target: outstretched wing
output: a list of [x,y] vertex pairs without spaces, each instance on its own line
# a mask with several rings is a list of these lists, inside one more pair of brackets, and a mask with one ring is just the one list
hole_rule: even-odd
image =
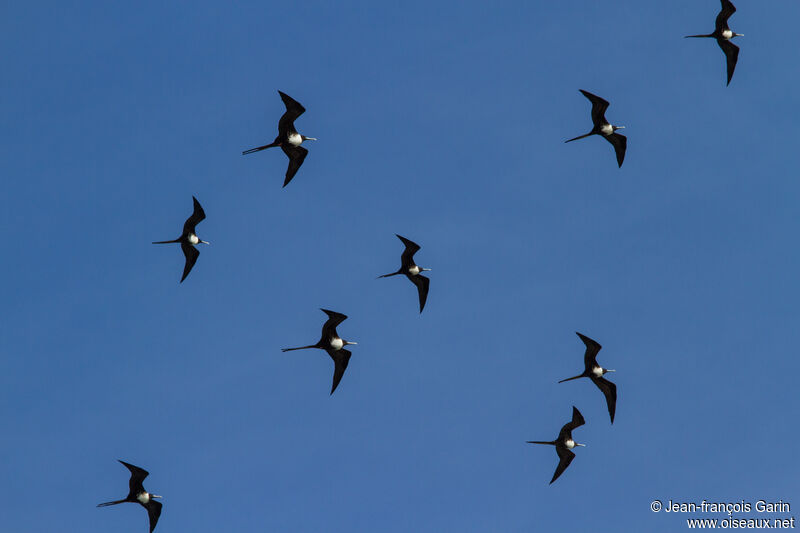
[[420,313],[422,312],[426,302],[428,294],[429,288],[429,284],[430,280],[426,277],[418,274],[414,276],[408,276],[411,281],[417,288],[419,297]]
[[289,131],[294,131],[294,127],[293,122],[301,115],[305,112],[305,108],[298,102],[286,94],[280,91],[278,91],[281,98],[286,107],[286,112],[280,117],[278,128],[280,137],[285,137]]
[[193,195],[193,213],[185,222],[183,230],[183,234],[187,235],[195,232],[195,228],[197,224],[206,218],[206,216],[202,207],[196,198]]
[[325,309],[320,309],[327,314],[329,318],[324,324],[322,330],[322,334],[323,338],[329,338],[334,335],[336,335],[336,327],[349,317],[345,315],[340,313]]
[[337,351],[331,350],[327,350],[335,364],[332,386],[330,394],[332,395],[341,380],[348,365],[351,354],[350,350],[341,349]]
[[575,454],[564,446],[557,445],[556,448],[557,453],[560,459],[559,463],[555,471],[550,483],[551,484],[564,472],[574,458]]
[[585,424],[585,421],[582,415],[574,405],[573,410],[572,420],[563,426],[559,434],[558,441],[563,442],[564,440],[571,439],[571,434],[572,430],[576,428]]
[[589,376],[595,384],[603,393],[606,399],[607,406],[612,425],[614,421],[617,393],[616,385],[603,377],[599,377]]
[[397,234],[395,235],[404,243],[405,249],[401,256],[401,261],[403,266],[406,266],[414,264],[413,256],[421,247],[417,244],[410,240]]
[[117,460],[122,464],[128,468],[131,473],[131,477],[129,483],[130,492],[133,494],[143,491],[143,480],[149,475],[148,471],[134,465],[125,462],[121,460]]
[[723,51],[726,57],[727,67],[727,84],[729,85],[733,75],[738,59],[739,52],[740,50],[738,46],[734,44],[729,40],[721,39],[717,39],[718,44]]
[[721,0],[721,10],[717,16],[715,22],[715,28],[720,32],[725,29],[729,29],[727,21],[731,15],[735,13],[736,9],[730,0]]
[[195,264],[200,253],[193,245],[183,242],[185,243],[181,243],[181,248],[185,256],[185,265],[183,273],[181,280],[181,284],[184,281]]
[[576,333],[584,343],[586,345],[586,349],[584,359],[585,368],[587,372],[591,372],[592,368],[596,365],[596,357],[602,346],[592,339],[578,332]]
[[610,105],[608,101],[587,91],[581,89],[580,92],[591,101],[592,105],[591,113],[593,124],[597,126],[607,123],[607,122],[604,116],[605,112]]
[[162,504],[155,500],[151,499],[147,504],[142,504],[147,510],[149,519],[150,529],[150,533],[152,533],[156,525],[161,513],[162,509]]
[[289,162],[285,176],[285,180],[283,186],[284,187],[292,180],[308,154],[308,150],[301,146],[293,146],[285,143],[280,146],[289,159]]
[[627,138],[623,135],[617,133],[613,133],[607,136],[603,136],[606,140],[610,142],[614,147],[619,168],[623,163],[625,156],[627,144]]

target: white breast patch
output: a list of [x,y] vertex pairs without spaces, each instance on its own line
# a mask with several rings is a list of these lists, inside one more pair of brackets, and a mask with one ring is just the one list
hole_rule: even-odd
[[592,369],[593,376],[598,377],[598,378],[603,376],[603,370],[601,367],[597,366]]
[[344,345],[344,341],[340,338],[336,337],[336,338],[331,339],[330,343],[331,347],[335,350],[340,350]]
[[413,266],[409,267],[408,271],[411,275],[415,275],[419,274],[421,268],[416,265]]
[[605,136],[611,135],[614,131],[613,126],[610,124],[605,124],[601,127],[601,131]]
[[294,146],[298,146],[302,143],[302,139],[301,135],[295,132],[296,133],[290,133],[288,136],[288,142]]
[[727,40],[731,39],[733,35],[733,34],[732,30],[728,29],[722,31],[722,37]]
[[148,492],[144,492],[137,495],[137,500],[143,504],[147,504],[150,500],[150,496]]
[[188,240],[190,244],[195,245],[199,243],[199,239],[195,234],[191,234],[188,236]]

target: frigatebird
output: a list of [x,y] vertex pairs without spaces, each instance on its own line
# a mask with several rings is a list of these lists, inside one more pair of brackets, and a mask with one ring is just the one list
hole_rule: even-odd
[[590,378],[594,384],[598,387],[605,396],[608,410],[612,425],[614,421],[617,395],[616,385],[602,377],[609,372],[615,372],[615,370],[602,368],[596,361],[597,354],[601,350],[602,346],[591,338],[587,337],[580,333],[576,332],[586,346],[584,357],[585,370],[582,374],[559,381],[560,383],[584,377]]
[[733,75],[738,59],[739,51],[739,47],[732,43],[731,39],[738,36],[743,36],[743,34],[736,33],[730,30],[727,22],[729,17],[736,12],[735,6],[728,0],[721,0],[721,10],[717,16],[715,22],[715,30],[712,34],[684,36],[687,38],[715,38],[719,46],[725,54],[727,62],[727,85],[729,85]]
[[180,281],[182,283],[186,278],[193,267],[200,253],[194,246],[200,243],[209,244],[211,243],[199,239],[195,232],[196,225],[206,217],[202,206],[193,195],[193,213],[186,221],[184,225],[182,234],[178,239],[167,241],[157,241],[152,244],[157,244],[180,243],[183,252],[185,256],[185,265],[182,277]]
[[625,128],[625,126],[615,126],[610,124],[605,117],[605,112],[609,106],[609,102],[600,97],[581,89],[580,92],[593,103],[591,113],[593,124],[593,128],[589,133],[564,141],[567,143],[593,135],[600,135],[612,144],[615,150],[618,166],[621,167],[623,163],[626,151],[627,143],[627,138],[620,134],[616,133],[616,130]]
[[425,305],[429,289],[429,278],[421,275],[420,272],[432,270],[426,268],[422,268],[415,264],[413,257],[416,252],[420,250],[420,246],[408,239],[396,234],[396,236],[404,243],[405,248],[401,256],[401,266],[399,271],[381,276],[377,279],[403,274],[417,287],[419,299],[420,313],[421,313]]
[[127,502],[138,503],[144,507],[148,513],[150,527],[149,531],[152,533],[160,516],[162,509],[162,504],[154,500],[162,496],[149,493],[143,488],[143,481],[149,474],[146,470],[120,460],[117,460],[130,470],[131,476],[129,482],[129,494],[125,499],[97,504],[97,507],[109,506]]
[[550,482],[551,485],[564,471],[569,465],[575,456],[571,450],[577,446],[585,446],[585,444],[581,444],[574,441],[571,433],[573,429],[585,424],[584,418],[574,405],[573,410],[572,420],[563,426],[557,439],[553,441],[526,441],[530,443],[552,445],[556,446],[556,451],[560,459],[559,463]]
[[332,386],[330,394],[332,395],[341,380],[349,362],[351,356],[351,352],[343,347],[347,345],[355,345],[358,343],[343,340],[336,331],[336,327],[344,321],[348,317],[346,315],[325,309],[320,309],[330,317],[323,325],[320,339],[317,344],[293,348],[283,348],[282,352],[313,348],[324,349],[333,360],[335,365]]
[[301,146],[302,141],[318,139],[299,134],[295,129],[294,121],[305,112],[305,108],[298,102],[283,92],[278,91],[280,96],[286,107],[285,113],[281,116],[278,126],[278,135],[271,144],[258,147],[243,151],[243,155],[252,153],[273,147],[280,147],[290,160],[285,176],[284,187],[293,179],[309,151]]

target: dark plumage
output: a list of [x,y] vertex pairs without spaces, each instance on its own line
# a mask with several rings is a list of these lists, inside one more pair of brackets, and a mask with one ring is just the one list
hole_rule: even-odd
[[278,135],[271,144],[258,147],[243,151],[243,155],[252,153],[273,147],[280,147],[290,160],[285,176],[284,187],[292,180],[308,154],[308,150],[299,145],[305,140],[317,140],[314,138],[301,135],[295,130],[294,121],[305,112],[305,108],[298,102],[279,90],[278,92],[287,110],[281,117],[278,126]]
[[600,97],[581,89],[580,92],[593,103],[591,113],[593,124],[593,128],[589,133],[564,141],[567,143],[593,135],[600,135],[608,141],[614,147],[618,166],[621,167],[625,157],[627,145],[627,138],[620,134],[616,133],[616,130],[625,128],[622,126],[613,126],[605,119],[605,112],[609,106],[609,102]]
[[114,505],[127,502],[138,503],[144,507],[148,513],[150,527],[149,530],[152,533],[160,516],[162,509],[162,504],[154,500],[154,498],[161,498],[161,496],[151,494],[146,491],[143,486],[143,481],[149,474],[146,470],[123,461],[119,460],[131,473],[129,484],[129,494],[125,499],[101,503],[96,506],[99,507]]
[[553,441],[527,441],[527,443],[554,445],[559,459],[559,463],[550,482],[551,485],[565,470],[569,465],[576,455],[570,449],[576,446],[585,446],[575,442],[572,437],[572,430],[585,424],[584,418],[575,406],[573,406],[572,420],[563,426],[557,439]]
[[716,18],[714,32],[710,34],[692,35],[686,36],[686,38],[714,38],[726,57],[727,79],[727,86],[731,81],[738,59],[739,52],[740,48],[730,41],[735,37],[743,35],[731,31],[727,22],[730,16],[736,12],[735,6],[728,0],[721,0],[721,9]]
[[336,330],[337,326],[347,319],[347,315],[324,309],[320,309],[330,317],[324,324],[322,328],[321,338],[316,344],[293,348],[286,348],[282,349],[283,352],[313,348],[324,349],[333,360],[335,365],[332,387],[330,393],[332,395],[341,380],[348,365],[351,354],[349,350],[342,348],[346,345],[354,345],[358,343],[346,341],[340,338]]
[[199,256],[199,252],[195,247],[196,244],[210,244],[206,241],[200,240],[195,233],[195,228],[198,223],[205,219],[206,216],[202,207],[196,198],[193,195],[193,213],[186,221],[184,225],[182,235],[177,239],[169,241],[157,241],[152,244],[157,244],[180,243],[183,252],[185,256],[185,264],[182,277],[180,283],[184,281],[195,264]]
[[406,238],[396,234],[396,236],[404,243],[405,248],[401,256],[401,266],[399,270],[393,273],[379,276],[379,279],[382,278],[403,274],[417,287],[419,299],[420,314],[424,308],[427,299],[430,279],[420,274],[422,271],[430,271],[430,269],[421,268],[415,264],[413,257],[416,252],[420,250],[420,246]]
[[559,383],[585,377],[590,378],[595,385],[602,391],[605,397],[612,425],[614,421],[617,396],[616,385],[602,377],[608,372],[613,372],[615,371],[603,368],[597,363],[596,358],[598,353],[602,347],[600,344],[588,337],[576,332],[586,346],[586,350],[584,356],[584,362],[585,368],[583,373],[579,375],[559,381]]

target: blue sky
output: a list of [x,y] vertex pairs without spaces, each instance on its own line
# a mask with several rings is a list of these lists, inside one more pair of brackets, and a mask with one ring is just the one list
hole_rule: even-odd
[[[651,513],[651,500],[792,501],[800,475],[796,344],[798,325],[797,170],[798,51],[786,43],[800,15],[797,1],[739,2],[731,23],[742,51],[732,83],[726,89],[724,56],[712,40],[684,40],[683,35],[712,32],[719,2],[560,2],[406,2],[396,8],[365,2],[185,2],[8,4],[0,18],[2,116],[0,134],[3,328],[0,337],[0,514],[7,532],[145,532],[147,515],[136,505],[96,510],[95,503],[126,496],[128,474],[116,458],[150,470],[146,488],[165,497],[158,531],[520,532],[554,530],[677,531],[684,516]],[[278,88],[308,109],[295,126],[318,140],[291,185],[281,189],[287,159],[277,149],[242,158],[241,150],[272,141],[282,109]],[[281,352],[279,348],[316,342],[324,317],[321,306],[350,315],[338,332],[358,344],[337,393],[328,397],[333,365],[324,351]],[[615,425],[610,426],[602,394],[587,380],[556,384],[582,368],[583,347],[575,330],[601,342],[600,364],[614,369],[619,396]],[[606,117],[627,127],[628,155],[618,170],[611,146],[597,137],[566,145],[562,141],[590,130],[590,104],[577,90],[586,89],[612,102]],[[179,284],[184,259],[178,248],[152,246],[150,241],[176,238],[191,209],[194,194],[208,213],[197,234],[209,241],[187,281]],[[420,317],[414,288],[405,278],[374,279],[400,266],[397,232],[419,243],[418,264],[432,269],[430,297]],[[560,480],[548,486],[558,460],[553,450],[524,443],[555,438],[574,404],[588,421],[574,436],[586,444]]]

